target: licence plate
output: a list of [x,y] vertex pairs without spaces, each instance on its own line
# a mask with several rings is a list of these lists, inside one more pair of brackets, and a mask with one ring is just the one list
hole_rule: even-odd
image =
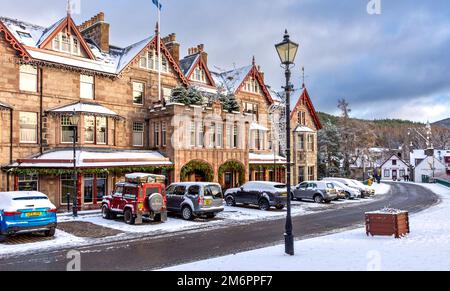
[[287,193],[283,193],[279,196],[283,197],[287,197]]
[[29,212],[24,214],[26,215],[24,216],[29,217],[37,217],[42,215],[42,212]]
[[211,206],[212,205],[212,201],[210,200],[205,200],[205,206]]

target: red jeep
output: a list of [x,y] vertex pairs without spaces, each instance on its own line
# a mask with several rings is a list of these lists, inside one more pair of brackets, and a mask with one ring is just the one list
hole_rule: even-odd
[[102,217],[105,219],[114,219],[119,215],[123,215],[126,223],[131,225],[138,224],[142,224],[144,217],[152,219],[154,221],[167,221],[167,203],[165,189],[165,176],[140,173],[126,175],[126,181],[116,184],[115,189],[110,195],[103,198],[102,205]]

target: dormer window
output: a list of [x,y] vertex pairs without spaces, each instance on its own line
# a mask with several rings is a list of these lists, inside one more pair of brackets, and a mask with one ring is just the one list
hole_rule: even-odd
[[259,85],[256,79],[254,78],[249,78],[244,84],[244,91],[252,93],[260,93]]
[[17,34],[22,38],[32,38],[30,33],[19,31],[17,31]]
[[[159,64],[156,51],[153,49],[148,51],[140,55],[140,67],[144,69],[155,71],[158,71]],[[161,72],[168,73],[169,71],[168,61],[164,55],[162,55]]]
[[206,83],[206,76],[205,71],[198,67],[197,66],[194,70],[193,75],[192,73],[191,80],[194,81],[204,83]]
[[52,44],[53,50],[54,50],[74,55],[80,55],[80,43],[78,39],[74,36],[68,34],[64,32],[60,32],[53,40]]

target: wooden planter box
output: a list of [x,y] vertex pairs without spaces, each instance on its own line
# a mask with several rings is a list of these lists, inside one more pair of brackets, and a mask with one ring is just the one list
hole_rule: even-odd
[[400,238],[405,236],[410,233],[409,218],[409,213],[406,211],[386,210],[379,211],[366,213],[366,234],[373,236],[379,235],[380,236],[395,236],[395,238]]

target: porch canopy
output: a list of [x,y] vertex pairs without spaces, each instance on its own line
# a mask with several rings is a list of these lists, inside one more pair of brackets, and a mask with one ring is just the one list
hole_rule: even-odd
[[254,122],[250,125],[250,130],[268,131],[270,130],[264,126]]
[[255,153],[250,153],[249,156],[249,164],[254,165],[274,165],[272,164],[285,165],[287,160],[283,157],[276,155],[272,154],[268,154],[262,153],[263,154]]
[[57,115],[72,115],[73,113],[87,115],[93,115],[100,116],[109,117],[117,119],[124,119],[120,115],[113,111],[107,108],[100,104],[91,102],[79,102],[56,108],[47,111],[47,113]]
[[306,133],[314,133],[314,129],[313,131],[311,128],[304,126],[299,125],[296,129],[295,132]]
[[8,110],[12,109],[12,106],[9,105],[5,103],[0,101],[0,110]]
[[[129,167],[172,166],[173,164],[170,160],[158,152],[154,151],[117,151],[83,150],[78,149],[76,152],[76,167],[82,169],[97,168]],[[73,150],[56,150],[56,151],[44,153],[45,154],[28,159],[20,159],[15,163],[9,166],[11,168],[49,168],[70,169],[74,167]]]

